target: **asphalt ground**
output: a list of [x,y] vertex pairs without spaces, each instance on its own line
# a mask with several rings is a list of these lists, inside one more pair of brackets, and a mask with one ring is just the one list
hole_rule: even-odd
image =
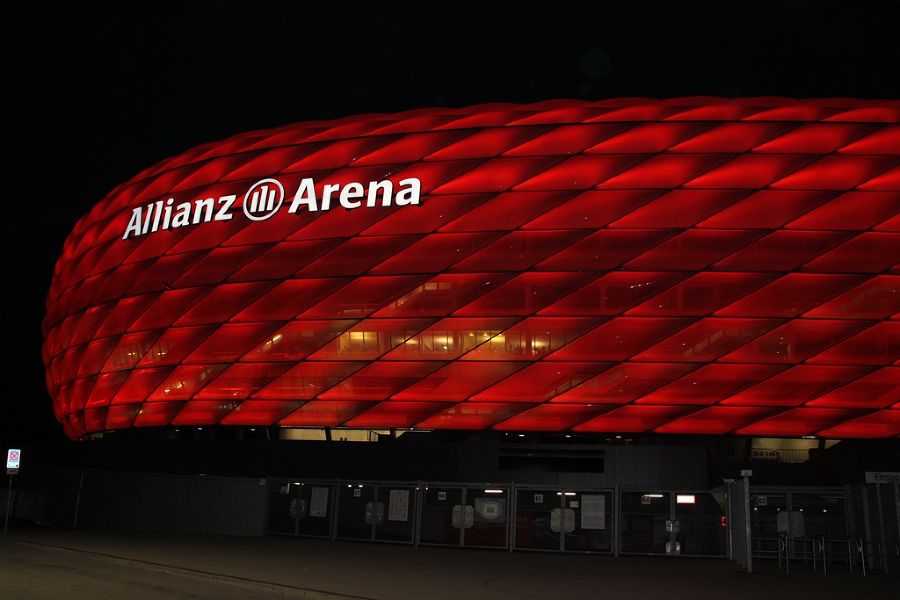
[[900,580],[895,576],[801,572],[785,575],[772,569],[748,575],[726,560],[655,557],[621,557],[425,547],[277,537],[244,537],[126,534],[44,529],[12,529],[7,539],[0,538],[0,597],[4,600],[125,598],[132,600],[171,598],[262,599],[292,597],[325,600],[354,599],[375,600],[403,599],[468,600],[495,599],[644,599],[656,597],[671,599],[725,598],[729,600],[762,599],[776,595],[793,600],[843,598],[898,598]]

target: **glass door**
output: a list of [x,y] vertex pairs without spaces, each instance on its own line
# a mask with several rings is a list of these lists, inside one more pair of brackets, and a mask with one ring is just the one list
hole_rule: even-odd
[[571,527],[563,531],[564,536],[564,550],[569,551],[612,552],[612,524],[613,494],[608,491],[562,491],[563,509],[569,511],[571,523]]
[[560,530],[564,527],[561,496],[557,495],[558,490],[548,489],[524,489],[518,488],[516,492],[515,539],[515,548],[545,550],[562,550],[562,544]]
[[463,520],[463,515],[461,510],[463,492],[461,487],[448,487],[428,485],[423,490],[419,539],[420,544],[435,545],[447,545],[458,546],[461,542],[461,531]]
[[611,491],[559,489],[516,489],[516,548],[565,551],[596,552],[612,552],[612,519],[613,495]]
[[677,548],[673,543],[672,536],[674,526],[672,520],[672,496],[670,492],[648,491],[622,491],[621,496],[620,547],[622,553],[637,554],[674,554]]
[[472,547],[507,548],[509,500],[510,493],[508,488],[492,486],[466,487],[463,491],[464,498],[461,515],[463,527],[461,531],[462,545]]
[[721,503],[713,494],[706,492],[675,492],[673,527],[677,553],[682,555],[701,556],[725,556],[727,549],[727,533],[723,495]]

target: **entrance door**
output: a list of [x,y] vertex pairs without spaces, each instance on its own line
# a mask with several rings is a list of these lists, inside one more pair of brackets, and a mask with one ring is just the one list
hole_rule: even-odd
[[520,489],[516,489],[516,513],[515,548],[522,549],[568,551],[612,552],[612,492],[607,490],[537,489]]
[[324,482],[280,481],[270,481],[269,492],[269,522],[268,531],[272,533],[320,537],[330,537],[332,525],[332,500],[334,491],[332,482]]
[[338,486],[338,507],[337,538],[360,539],[413,543],[418,487],[407,484],[347,484]]
[[671,516],[671,493],[655,491],[622,491],[621,496],[620,547],[622,553],[637,554],[673,554],[675,549],[671,542],[672,532],[667,530],[673,528]]
[[427,485],[423,491],[422,504],[422,516],[419,535],[420,544],[497,548],[507,548],[509,500],[509,488],[502,486],[466,486],[464,487]]
[[727,549],[727,531],[725,519],[724,495],[719,497],[707,492],[675,492],[673,521],[676,532],[675,539],[678,545],[678,554],[692,556],[725,556]]
[[621,552],[633,554],[688,555],[695,556],[724,556],[726,552],[727,534],[724,506],[710,492],[648,491],[623,491],[620,531]]

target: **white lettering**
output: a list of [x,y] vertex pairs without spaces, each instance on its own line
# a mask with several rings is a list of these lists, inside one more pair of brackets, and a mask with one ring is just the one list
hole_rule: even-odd
[[312,178],[304,178],[300,184],[288,212],[292,214],[296,213],[301,205],[305,205],[308,212],[315,212],[318,210],[314,184]]
[[363,196],[364,189],[361,183],[352,182],[342,189],[340,195],[340,204],[348,210],[361,207],[361,202],[359,201],[352,202],[351,199],[360,198]]
[[[411,205],[418,205],[420,200],[421,181],[417,178],[410,178],[399,181],[400,190],[399,188],[395,200],[395,204],[398,206]],[[402,188],[407,185],[410,186],[406,189]]]
[[171,216],[172,210],[172,205],[174,201],[174,198],[169,198],[166,202],[164,210],[162,229],[168,229],[170,225]]
[[231,220],[233,215],[229,212],[237,197],[236,195],[229,195],[227,196],[223,196],[218,199],[218,203],[221,205],[215,216],[214,220],[219,221]]
[[390,206],[392,195],[393,183],[387,179],[383,181],[375,182],[376,181],[370,182],[368,188],[367,207],[375,207],[379,189],[383,192],[382,206]]
[[[213,198],[207,198],[205,199],[199,199],[194,201],[196,208],[193,219],[193,223],[197,224],[201,222],[208,222],[212,220],[212,213],[215,202]],[[206,211],[204,216],[201,218],[202,210]]]
[[[190,224],[191,211],[192,205],[191,203],[181,203],[176,207],[174,216],[172,220],[172,228],[176,228],[188,225]],[[210,203],[210,211],[212,207]]]
[[323,189],[323,196],[322,203],[320,208],[324,211],[330,209],[330,203],[332,194],[340,189],[340,184],[326,184]]
[[127,239],[130,232],[134,237],[141,235],[141,223],[142,207],[137,207],[133,209],[131,217],[122,239]]
[[[359,182],[350,182],[344,185],[335,183],[323,185],[320,205],[313,178],[303,178],[300,182],[288,212],[295,215],[302,207],[308,212],[326,211],[332,209],[332,199],[347,211],[362,207],[365,195],[365,206],[369,208],[416,205],[421,203],[421,181],[417,178],[409,178],[398,181],[394,196],[394,182],[390,180],[370,181],[367,185]],[[122,238],[136,237],[154,232],[214,221],[227,221],[233,218],[232,209],[238,197],[232,194],[213,198],[203,198],[176,204],[174,198],[153,201],[142,207],[134,207]],[[256,203],[257,212],[268,210],[267,214],[246,214],[252,220],[264,220],[276,215],[280,206],[280,200],[276,206],[274,199],[276,190],[270,190],[264,183],[273,181],[282,186],[275,180],[261,180],[253,185],[248,193],[255,192],[250,199],[251,204]],[[245,193],[244,202],[248,202]]]
[[154,215],[152,228],[150,232],[156,232],[158,229],[160,224],[160,220],[163,204],[164,203],[160,200],[154,203],[153,211]]

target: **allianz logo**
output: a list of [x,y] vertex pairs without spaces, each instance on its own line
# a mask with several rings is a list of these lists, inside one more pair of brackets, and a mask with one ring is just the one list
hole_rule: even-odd
[[[409,178],[398,181],[395,187],[391,180],[372,181],[365,185],[359,182],[323,185],[319,197],[313,178],[302,178],[287,212],[294,215],[303,209],[308,212],[326,211],[338,206],[346,210],[381,207],[416,205],[420,204],[421,184],[419,178]],[[152,202],[146,205],[133,208],[131,217],[122,238],[136,237],[160,231],[215,221],[228,221],[234,217],[234,206],[239,196],[233,195],[197,199],[190,202],[176,203],[174,198]],[[264,221],[278,213],[285,201],[285,188],[279,180],[267,177],[254,183],[243,196],[242,209],[244,216],[251,221]]]

